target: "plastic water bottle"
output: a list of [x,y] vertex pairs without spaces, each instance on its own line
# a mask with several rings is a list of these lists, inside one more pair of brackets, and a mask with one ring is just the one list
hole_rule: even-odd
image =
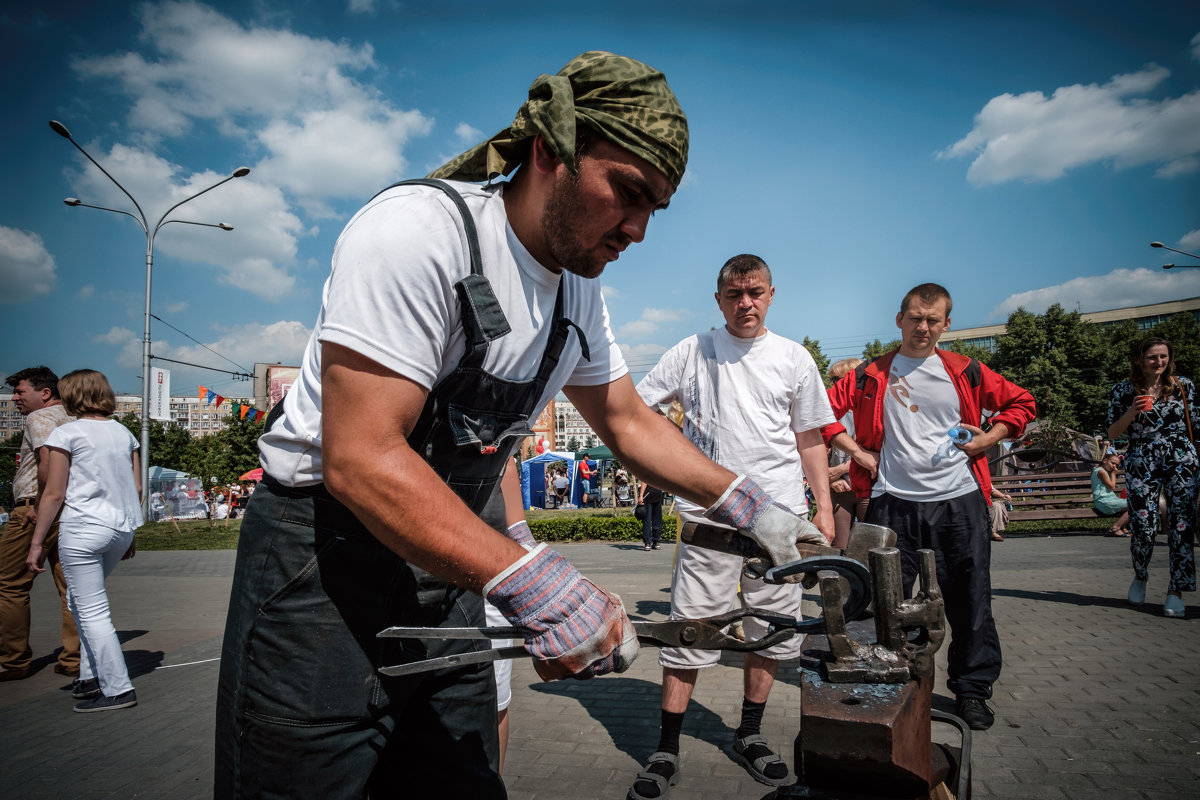
[[969,430],[960,426],[955,426],[948,430],[948,435],[952,442],[957,445],[964,445],[973,440],[973,433]]
[[933,465],[935,466],[952,457],[959,451],[956,445],[969,443],[973,437],[972,432],[960,426],[955,426],[948,431],[948,438],[940,443],[933,459]]

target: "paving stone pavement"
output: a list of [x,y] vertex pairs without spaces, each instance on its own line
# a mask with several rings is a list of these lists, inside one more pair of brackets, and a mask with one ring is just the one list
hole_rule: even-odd
[[[1131,576],[1127,541],[1084,534],[1050,537],[1014,536],[993,548],[994,609],[1005,653],[1005,670],[995,689],[996,726],[974,735],[973,798],[1092,800],[1176,800],[1200,797],[1200,606],[1192,594],[1186,620],[1161,617],[1166,571],[1165,545],[1155,549],[1147,605],[1132,609],[1123,599]],[[140,700],[134,709],[97,715],[72,714],[67,680],[52,672],[57,598],[49,580],[36,582],[33,600],[35,674],[27,680],[0,684],[0,796],[14,800],[74,798],[203,798],[211,796],[213,710],[221,631],[233,565],[233,552],[146,552],[121,565],[108,582],[111,604]],[[627,673],[583,682],[540,683],[527,661],[515,664],[511,739],[505,773],[512,800],[563,798],[622,798],[657,740],[660,672],[654,650],[647,649]],[[683,776],[671,800],[768,797],[771,790],[752,781],[727,755],[741,702],[740,656],[728,655],[701,676],[683,729]],[[648,553],[633,545],[569,544],[559,548],[589,577],[622,597],[633,616],[661,620],[667,613],[671,549]],[[791,745],[799,726],[799,677],[796,662],[783,665],[764,720],[764,733],[791,764]],[[942,673],[935,688],[935,706],[952,711]]]

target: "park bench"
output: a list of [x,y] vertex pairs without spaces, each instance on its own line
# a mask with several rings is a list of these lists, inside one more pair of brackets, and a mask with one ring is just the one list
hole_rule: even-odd
[[[1100,518],[1105,516],[1096,512],[1092,504],[1091,472],[1047,472],[1040,471],[992,477],[993,486],[1012,497],[1012,509],[1009,514],[1010,521],[1088,518]],[[1125,486],[1124,471],[1120,470],[1117,475],[1117,492],[1122,493]]]

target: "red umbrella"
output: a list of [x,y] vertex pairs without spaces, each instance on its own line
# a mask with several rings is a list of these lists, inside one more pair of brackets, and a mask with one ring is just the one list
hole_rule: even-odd
[[263,469],[260,467],[247,472],[238,478],[239,481],[253,481],[257,482],[262,480],[263,476]]

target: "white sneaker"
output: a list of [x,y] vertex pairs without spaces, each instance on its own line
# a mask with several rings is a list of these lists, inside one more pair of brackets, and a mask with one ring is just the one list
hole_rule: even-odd
[[1146,593],[1147,580],[1140,580],[1135,578],[1130,585],[1128,592],[1128,603],[1135,605],[1139,605],[1144,602]]

